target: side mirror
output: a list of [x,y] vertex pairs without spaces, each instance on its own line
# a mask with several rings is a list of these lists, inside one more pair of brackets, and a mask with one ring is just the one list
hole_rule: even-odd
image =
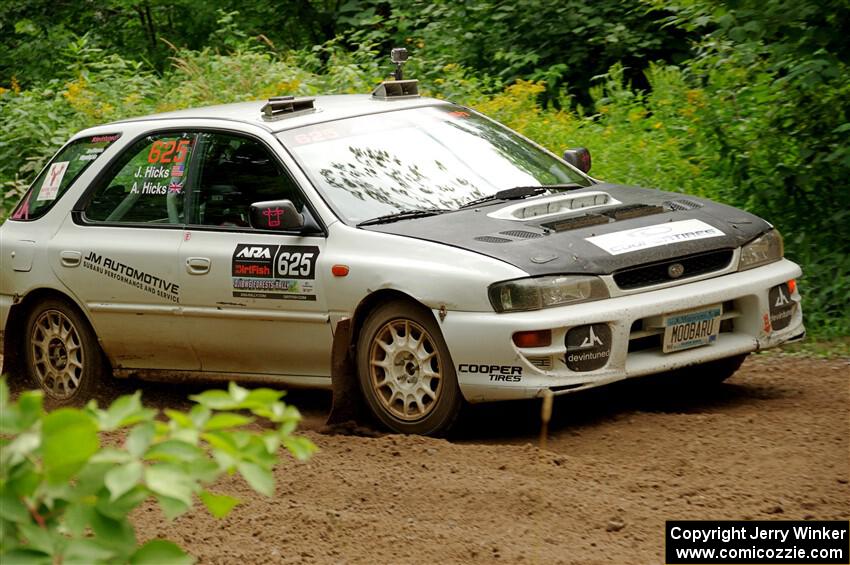
[[568,149],[564,151],[563,157],[566,162],[587,174],[591,168],[592,161],[590,153],[588,149],[583,147]]
[[278,231],[290,231],[299,229],[304,226],[304,216],[298,212],[293,204],[290,200],[277,200],[252,203],[250,207],[250,218],[251,226],[257,229],[273,230]]

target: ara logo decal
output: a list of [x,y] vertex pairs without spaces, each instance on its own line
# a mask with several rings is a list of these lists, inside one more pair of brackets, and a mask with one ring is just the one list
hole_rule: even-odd
[[235,256],[239,258],[271,259],[271,252],[269,246],[245,246],[238,250]]

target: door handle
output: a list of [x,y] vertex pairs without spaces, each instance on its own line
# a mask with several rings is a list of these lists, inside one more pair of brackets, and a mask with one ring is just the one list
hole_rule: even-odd
[[189,257],[186,261],[186,266],[188,274],[199,275],[209,273],[211,263],[210,259],[202,257]]
[[75,267],[80,265],[82,256],[81,252],[75,251],[66,250],[60,252],[60,260],[62,265],[66,267]]

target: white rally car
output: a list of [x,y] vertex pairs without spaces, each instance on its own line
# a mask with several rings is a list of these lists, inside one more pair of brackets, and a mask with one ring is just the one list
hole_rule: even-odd
[[590,155],[583,150],[566,151],[564,159],[468,108],[418,95],[415,81],[387,81],[371,95],[324,96],[309,100],[290,97],[166,113],[103,125],[80,132],[56,153],[0,230],[0,321],[8,374],[31,379],[56,404],[84,401],[113,376],[164,380],[221,379],[326,387],[335,379],[348,380],[347,394],[360,395],[381,423],[398,432],[436,434],[449,428],[463,403],[526,398],[577,391],[627,378],[692,367],[682,378],[719,381],[732,375],[748,353],[804,337],[796,282],[801,268],[783,257],[782,237],[769,223],[746,212],[692,196],[605,183],[587,176]]

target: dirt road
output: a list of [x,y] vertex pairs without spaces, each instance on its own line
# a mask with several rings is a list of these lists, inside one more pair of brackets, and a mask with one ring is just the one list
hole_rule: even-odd
[[[662,563],[664,520],[672,519],[850,519],[850,361],[773,356],[752,356],[734,378],[713,390],[697,394],[652,383],[625,383],[557,400],[547,450],[538,449],[539,403],[498,404],[475,407],[449,441],[403,436],[362,437],[319,434],[331,398],[324,392],[295,392],[287,398],[305,413],[304,430],[322,450],[305,464],[286,459],[277,470],[278,493],[274,500],[258,496],[236,477],[222,482],[219,489],[247,501],[224,520],[215,520],[200,510],[167,524],[154,506],[137,512],[136,522],[141,538],[169,537],[198,557],[202,563],[637,563]],[[185,407],[194,387],[146,384],[146,399],[155,406]]]
[[[849,457],[850,453],[850,365],[847,360],[824,360],[763,356],[751,358],[734,378],[711,392],[693,395],[656,384],[628,383],[557,400],[547,451],[538,449],[539,403],[484,405],[472,411],[450,441],[390,435],[374,438],[318,434],[330,400],[324,393],[294,393],[288,398],[305,412],[304,430],[322,449],[309,463],[284,462],[277,470],[278,496],[273,500],[258,498],[238,478],[222,483],[221,488],[249,502],[220,522],[199,511],[167,525],[153,507],[140,514],[138,524],[142,537],[169,536],[207,563],[309,563],[318,562],[397,563],[469,562],[474,563],[662,563],[664,520],[672,519],[850,519]],[[158,385],[150,394],[180,402],[185,392]]]

